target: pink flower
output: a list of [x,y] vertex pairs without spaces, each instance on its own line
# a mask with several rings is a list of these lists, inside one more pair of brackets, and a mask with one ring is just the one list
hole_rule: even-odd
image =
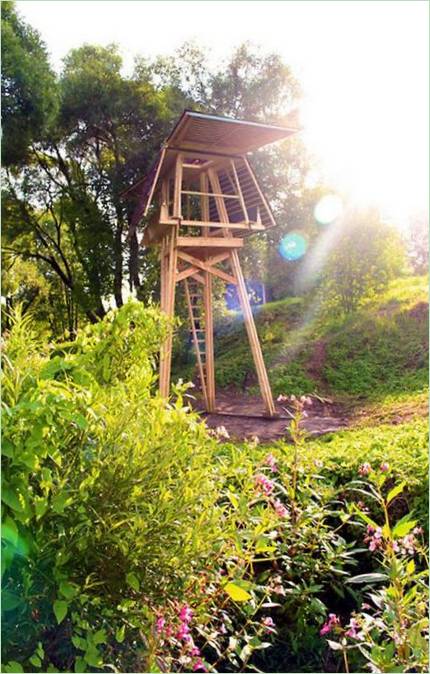
[[164,618],[160,616],[157,620],[156,623],[156,630],[159,634],[160,633],[163,631],[166,622]]
[[269,466],[271,468],[272,472],[278,472],[278,468],[277,464],[276,459],[270,452],[265,459],[265,464]]
[[193,613],[189,606],[186,603],[181,609],[179,613],[179,619],[183,622],[189,623],[192,619]]
[[197,646],[193,646],[190,652],[191,656],[200,656],[200,650]]
[[185,623],[181,623],[179,630],[176,636],[178,640],[184,640],[186,641],[189,634],[189,628],[187,624]]
[[196,662],[193,667],[193,671],[197,671],[202,670],[200,671],[206,672],[207,670],[202,661],[200,657]]
[[257,486],[261,488],[264,493],[264,494],[268,495],[273,491],[274,485],[265,475],[261,474],[260,474],[256,476],[255,481]]
[[372,470],[372,468],[370,464],[366,462],[365,462],[358,468],[358,472],[360,476],[367,476]]
[[349,628],[345,633],[345,635],[357,640],[358,640],[362,638],[362,634],[361,634],[356,630],[360,627],[358,621],[353,618],[351,618],[349,626]]
[[273,501],[273,506],[277,515],[282,518],[286,518],[288,515],[288,511],[287,509],[282,503],[279,499],[275,499],[274,503]]
[[368,525],[367,530],[367,536],[364,537],[364,542],[369,543],[369,550],[373,552],[382,546],[382,531],[381,527],[377,527],[376,530],[370,525]]
[[339,618],[338,618],[336,614],[330,613],[328,619],[321,629],[320,631],[320,635],[323,636],[329,633],[335,626],[340,624]]
[[262,625],[270,631],[271,631],[275,628],[275,624],[272,618],[268,616],[267,616],[263,618],[262,619]]
[[424,532],[422,527],[415,527],[413,530],[413,534],[418,535],[422,535]]
[[415,538],[413,534],[408,534],[402,539],[401,543],[403,550],[404,554],[408,554],[413,555],[415,552]]
[[389,471],[390,470],[390,466],[389,463],[385,462],[383,462],[380,466],[380,468],[381,472],[385,473]]

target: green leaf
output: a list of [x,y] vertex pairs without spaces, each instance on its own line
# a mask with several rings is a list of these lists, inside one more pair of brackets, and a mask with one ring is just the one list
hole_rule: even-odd
[[126,575],[126,581],[129,586],[134,590],[137,592],[138,590],[139,592],[140,585],[139,581],[135,573],[131,572]]
[[115,638],[118,643],[122,643],[124,641],[125,635],[125,625],[122,625],[121,627],[116,630]]
[[73,598],[77,593],[78,592],[78,588],[76,586],[69,582],[64,581],[60,583],[59,587],[59,591],[65,598],[69,600]]
[[393,529],[392,534],[394,538],[401,538],[408,534],[417,524],[417,520],[410,520],[410,513],[397,522]]
[[75,661],[74,668],[75,673],[80,674],[86,672],[86,663],[83,657],[77,657]]
[[410,559],[406,566],[406,571],[409,575],[413,575],[415,571],[415,563],[413,559]]
[[19,662],[15,661],[10,661],[1,669],[5,672],[16,674],[19,674],[24,672],[24,670],[22,666]]
[[9,541],[13,546],[17,547],[18,537],[18,530],[17,526],[15,522],[11,517],[7,516],[2,526],[1,531],[1,537],[4,539]]
[[105,630],[104,629],[100,629],[94,633],[93,638],[94,644],[101,644],[106,643],[107,639],[107,635]]
[[2,485],[1,493],[1,497],[2,501],[8,505],[12,509],[18,512],[22,512],[24,508],[22,504],[17,495],[16,491],[11,488]]
[[353,509],[356,514],[365,522],[369,525],[376,529],[379,525],[358,508],[356,504],[353,504]]
[[367,574],[363,574],[355,576],[346,580],[347,583],[371,583],[386,581],[389,577],[385,574],[379,573],[369,573]]
[[34,502],[36,517],[36,519],[40,519],[45,513],[48,507],[49,502],[47,497],[35,497]]
[[23,603],[23,599],[19,596],[8,590],[3,590],[1,598],[2,600],[1,605],[2,611],[10,611],[16,609],[19,605]]
[[58,599],[54,601],[53,608],[57,621],[59,625],[65,617],[68,611],[68,602],[67,602],[63,600],[58,600]]
[[37,654],[34,654],[29,660],[32,665],[36,667],[40,667],[42,663],[41,659],[40,658]]
[[234,583],[230,582],[225,585],[224,589],[231,599],[237,602],[247,601],[253,597],[250,594],[240,587]]
[[387,505],[393,501],[393,499],[401,493],[406,485],[406,484],[405,480],[398,485],[392,488],[388,494],[386,498]]

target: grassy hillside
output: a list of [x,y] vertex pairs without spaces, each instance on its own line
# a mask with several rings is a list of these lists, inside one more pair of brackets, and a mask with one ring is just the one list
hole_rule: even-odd
[[[428,319],[427,276],[398,279],[385,293],[367,302],[359,311],[346,317],[325,316],[317,302],[311,299],[290,298],[265,305],[256,313],[256,320],[272,387],[275,394],[287,392],[298,394],[315,392],[345,397],[349,395],[355,398],[378,399],[389,394],[420,393],[427,387]],[[218,327],[215,343],[216,353],[216,375],[218,387],[252,388],[256,383],[252,360],[243,325],[235,316],[223,326]]]

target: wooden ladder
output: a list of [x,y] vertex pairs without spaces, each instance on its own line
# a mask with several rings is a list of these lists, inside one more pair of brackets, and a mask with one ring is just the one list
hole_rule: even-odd
[[184,279],[186,300],[188,307],[192,339],[200,378],[203,395],[207,403],[207,383],[206,360],[206,341],[205,337],[206,329],[204,306],[203,286],[199,282],[192,279]]

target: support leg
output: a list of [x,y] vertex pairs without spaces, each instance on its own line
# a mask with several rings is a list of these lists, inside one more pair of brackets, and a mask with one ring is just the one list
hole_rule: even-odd
[[258,336],[243,275],[237,251],[233,250],[230,255],[232,268],[237,281],[237,289],[243,312],[245,326],[247,333],[255,365],[260,388],[267,414],[273,417],[276,413],[270,386]]
[[[237,289],[242,308],[245,324],[255,365],[260,388],[263,399],[268,416],[273,417],[276,413],[274,403],[258,337],[248,296],[237,250],[230,251],[230,261],[233,272],[237,282]],[[228,214],[223,197],[215,197],[215,201],[217,209],[221,222],[228,222]],[[212,188],[216,193],[221,193],[221,188],[217,173],[212,169],[208,169],[208,175]],[[228,228],[223,228],[223,232],[224,236],[230,236],[231,234]]]
[[213,327],[212,290],[212,277],[210,272],[205,272],[204,275],[205,282],[204,287],[204,307],[205,333],[206,371],[207,405],[207,412],[215,412],[215,383],[214,360]]
[[[177,258],[176,239],[177,233],[175,227],[166,238],[162,249],[162,270],[162,280],[161,307],[165,314],[171,319],[173,319],[174,311]],[[173,333],[173,328],[169,327],[168,335],[160,351],[160,367],[159,386],[160,394],[164,397],[168,398],[170,387],[170,376]]]

